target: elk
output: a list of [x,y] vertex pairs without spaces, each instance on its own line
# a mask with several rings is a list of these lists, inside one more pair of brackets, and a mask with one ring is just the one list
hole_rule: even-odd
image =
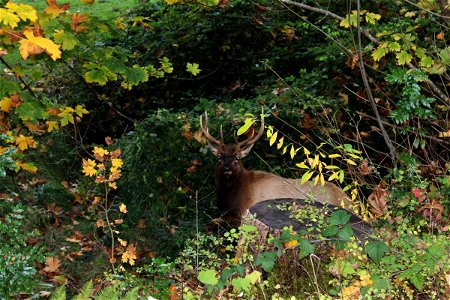
[[264,120],[261,121],[261,125],[257,134],[253,133],[249,138],[239,142],[235,136],[236,143],[228,145],[224,143],[222,128],[220,130],[220,141],[209,134],[207,113],[205,111],[204,118],[200,115],[200,126],[203,133],[206,138],[209,149],[217,158],[217,162],[215,166],[215,177],[216,193],[218,208],[223,212],[226,219],[231,223],[240,224],[241,217],[245,211],[257,203],[266,200],[284,198],[308,199],[312,201],[316,201],[342,207],[349,208],[351,203],[349,198],[343,190],[334,184],[327,182],[323,186],[319,184],[315,185],[310,180],[302,184],[300,179],[291,179],[282,177],[268,172],[247,170],[242,164],[241,159],[247,156],[250,152],[254,144],[262,135],[264,131]]

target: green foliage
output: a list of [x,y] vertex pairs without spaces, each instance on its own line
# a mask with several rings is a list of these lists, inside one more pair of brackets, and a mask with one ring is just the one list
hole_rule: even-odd
[[403,123],[415,117],[434,119],[435,115],[431,106],[435,102],[434,98],[424,96],[421,92],[421,87],[418,83],[425,81],[427,78],[426,74],[420,70],[409,70],[397,68],[392,70],[391,74],[385,77],[389,83],[404,85],[402,89],[401,98],[397,103],[397,109],[390,112],[390,117],[397,123]]
[[0,298],[5,299],[9,299],[9,297],[19,297],[19,294],[23,293],[27,294],[33,292],[39,283],[35,263],[44,261],[44,251],[40,245],[31,246],[27,245],[26,240],[36,235],[32,232],[25,230],[24,226],[26,214],[24,205],[11,203],[2,200],[0,208],[0,217],[3,221],[0,221],[0,280],[2,283],[0,286]]
[[[94,293],[94,287],[91,281],[90,281],[84,285],[77,295],[76,295],[70,299],[75,300],[85,300],[89,299],[102,300],[134,300],[139,298],[139,287],[128,289],[121,281],[112,282],[112,284],[102,289],[95,294]],[[67,300],[66,292],[66,288],[63,284],[51,295],[50,300]]]

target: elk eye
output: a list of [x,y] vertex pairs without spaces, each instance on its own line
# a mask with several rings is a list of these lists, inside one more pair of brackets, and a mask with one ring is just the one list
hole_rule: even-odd
[[236,160],[240,160],[240,157],[238,156],[235,157]]
[[221,156],[219,154],[217,157],[218,160],[221,160]]

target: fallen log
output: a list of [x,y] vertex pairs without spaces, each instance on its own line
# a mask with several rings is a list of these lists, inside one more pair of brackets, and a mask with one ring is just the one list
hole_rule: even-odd
[[[348,221],[342,224],[338,224],[337,229],[341,228],[346,225],[350,226],[355,237],[361,242],[368,240],[372,229],[371,225],[352,212],[343,209],[333,205],[302,199],[281,198],[283,199],[276,199],[263,201],[258,203],[246,211],[243,217],[243,224],[247,224],[255,226],[258,230],[260,234],[260,242],[266,240],[269,235],[279,236],[283,229],[287,227],[291,227],[293,231],[298,233],[305,232],[312,237],[316,234],[322,235],[327,226],[336,226],[330,218],[334,212],[343,211],[348,212]],[[332,224],[324,225],[324,221],[331,220]],[[332,240],[339,240],[339,237],[333,237]],[[346,214],[339,214],[346,219]]]

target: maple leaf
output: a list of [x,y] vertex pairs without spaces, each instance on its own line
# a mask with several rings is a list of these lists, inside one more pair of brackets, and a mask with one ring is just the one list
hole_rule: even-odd
[[46,0],[48,6],[46,7],[44,11],[48,14],[52,16],[54,18],[58,16],[62,13],[66,11],[70,8],[70,4],[68,3],[64,3],[66,4],[59,5],[56,0]]
[[106,150],[100,147],[94,147],[93,153],[96,159],[100,161],[103,161],[104,156],[109,154],[110,153]]
[[87,5],[93,4],[95,1],[96,0],[79,0],[82,2]]
[[13,28],[17,27],[19,22],[20,22],[20,18],[17,15],[10,11],[3,8],[0,8],[0,22],[9,27],[13,29]]
[[99,227],[104,227],[105,225],[105,223],[103,219],[98,219],[96,222],[96,226]]
[[120,212],[125,214],[126,212],[127,214],[127,209],[126,205],[122,203],[119,207]]
[[122,159],[117,158],[113,158],[112,160],[111,158],[111,162],[114,169],[117,169],[122,167],[123,166],[123,162]]
[[85,114],[89,114],[89,110],[88,112],[82,105],[77,105],[75,108],[75,113],[80,117],[84,116],[82,115]]
[[66,108],[62,112],[57,115],[60,117],[61,117],[60,123],[61,121],[61,126],[65,126],[69,124],[68,123],[74,124],[75,121],[74,120],[73,114]]
[[412,55],[407,52],[403,50],[403,51],[400,52],[396,54],[397,62],[398,65],[403,65],[407,63],[411,62],[412,59]]
[[19,49],[22,57],[25,61],[30,55],[36,55],[41,53],[45,51],[51,58],[55,61],[60,58],[62,53],[59,49],[61,46],[46,38],[37,36],[34,35],[33,31],[27,30],[23,32],[26,39],[21,39],[19,42],[21,45]]
[[93,176],[97,175],[97,172],[95,168],[96,164],[94,160],[88,159],[83,159],[82,163],[83,167],[83,168],[82,172],[87,176]]
[[135,259],[137,259],[136,252],[136,248],[131,244],[129,245],[128,245],[127,249],[122,255],[122,262],[127,263],[127,262],[131,265],[133,266],[135,263]]
[[80,24],[87,20],[87,17],[83,15],[78,13],[74,13],[72,16],[72,20],[71,27],[76,32],[78,33],[83,31],[87,29],[88,27],[84,25],[82,25]]
[[0,101],[0,110],[1,110],[8,113],[10,112],[10,109],[12,105],[12,102],[10,98],[6,97],[5,97],[1,100]]
[[116,188],[117,190],[117,184],[114,182],[109,182],[108,185],[109,187],[115,190]]
[[16,166],[22,169],[33,173],[37,172],[38,168],[31,163],[17,162],[16,161]]
[[59,128],[59,126],[57,122],[53,121],[46,121],[47,128],[47,132],[52,132],[54,130],[58,130]]
[[44,271],[51,273],[56,273],[60,271],[59,268],[60,268],[61,260],[56,257],[47,257],[46,264],[45,263],[46,267],[45,266]]
[[199,69],[199,65],[196,63],[187,63],[186,67],[186,71],[190,73],[195,76],[199,74],[201,71],[201,69]]
[[75,47],[78,43],[78,41],[72,34],[64,32],[64,30],[55,30],[55,33],[53,34],[54,40],[58,43],[62,45],[62,49],[65,50],[71,50],[75,48]]
[[24,150],[28,149],[28,147],[32,148],[36,148],[37,147],[37,143],[35,142],[31,136],[24,136],[22,134],[15,138],[15,143],[18,147],[20,150]]
[[33,22],[35,22],[38,18],[36,10],[33,7],[29,5],[23,4],[22,3],[18,5],[12,2],[8,2],[5,6],[7,8],[12,11],[16,13],[18,17],[24,21],[29,20]]

